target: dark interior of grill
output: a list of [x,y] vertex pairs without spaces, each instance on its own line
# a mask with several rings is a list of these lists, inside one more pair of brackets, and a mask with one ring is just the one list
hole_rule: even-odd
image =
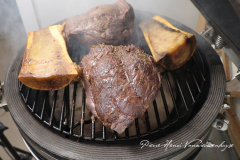
[[[101,122],[92,115],[85,104],[85,93],[82,82],[73,82],[63,89],[55,91],[42,91],[31,89],[24,85],[19,80],[19,90],[26,105],[34,117],[41,123],[57,134],[76,141],[110,142],[117,142],[121,141],[148,138],[149,140],[159,138],[177,130],[186,124],[199,110],[202,106],[208,94],[210,82],[209,70],[204,56],[200,49],[197,48],[193,56],[188,62],[178,69],[171,71],[161,70],[162,80],[162,84],[157,97],[153,103],[141,117],[135,120],[135,122],[121,134],[103,126]],[[75,46],[68,50],[72,60],[78,64],[84,55],[88,53],[88,50],[76,42],[70,42]],[[146,53],[150,54],[149,49],[142,35],[138,34],[135,34],[135,44],[139,45]],[[140,32],[137,28],[135,31]]]

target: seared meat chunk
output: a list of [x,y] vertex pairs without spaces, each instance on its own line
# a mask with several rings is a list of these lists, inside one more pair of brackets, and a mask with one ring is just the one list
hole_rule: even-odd
[[146,54],[137,45],[121,46],[99,45],[91,47],[89,54],[84,57],[81,63],[81,67],[83,68],[83,73],[84,85],[86,93],[86,102],[87,106],[93,114],[96,117],[102,121],[104,126],[109,127],[121,134],[134,120],[142,115],[152,103],[156,97],[161,84],[161,77],[154,64],[154,62],[151,56]]
[[133,34],[133,28],[135,16],[134,15],[133,9],[130,4],[129,4],[124,0],[120,0],[111,5],[102,5],[95,7],[91,9],[85,14],[72,17],[67,20],[65,30],[67,44],[72,44],[68,42],[72,39],[79,41],[82,44],[90,47],[90,46],[104,43],[105,44],[118,45],[122,45],[127,43],[131,38]]

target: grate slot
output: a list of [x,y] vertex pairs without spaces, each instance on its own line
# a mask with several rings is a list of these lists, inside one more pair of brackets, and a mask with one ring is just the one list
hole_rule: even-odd
[[70,114],[70,104],[69,100],[70,102],[69,93],[69,84],[65,89],[64,93],[64,97],[65,107],[66,114],[64,118],[64,125],[67,126],[68,126],[68,122]]
[[145,115],[146,125],[148,133],[151,133],[151,128],[148,114],[148,113],[147,109],[144,114]]
[[170,83],[169,77],[167,72],[164,71],[166,76],[167,84],[169,89],[173,104],[174,107],[178,118],[180,118],[179,110],[178,110],[175,99],[172,87]]
[[85,101],[86,97],[85,93],[85,89],[83,89],[82,92],[82,110],[81,114],[80,127],[80,137],[83,137],[84,132],[84,128],[85,116]]
[[135,126],[137,135],[140,135],[140,131],[138,119],[136,117],[135,122]]
[[74,116],[75,107],[76,97],[77,83],[78,82],[74,82],[73,98],[72,101],[71,113],[70,126],[70,130],[69,134],[72,135],[73,131]]
[[158,128],[161,129],[162,127],[159,114],[157,106],[156,100],[153,101],[154,110],[156,118],[157,124],[158,124]]
[[169,112],[168,107],[165,96],[162,85],[160,88],[160,90],[161,94],[164,106],[165,111],[167,118],[167,119],[169,123],[170,125],[171,123]]
[[115,130],[114,132],[114,139],[117,140],[118,138],[117,132]]
[[177,79],[175,74],[172,74],[174,78],[174,79],[176,82],[178,88],[178,92],[179,91],[183,101],[184,105],[186,109],[187,112],[189,109],[189,107],[188,107],[184,96],[180,85],[178,79]]
[[125,137],[128,138],[129,138],[129,129],[127,127],[125,130]]

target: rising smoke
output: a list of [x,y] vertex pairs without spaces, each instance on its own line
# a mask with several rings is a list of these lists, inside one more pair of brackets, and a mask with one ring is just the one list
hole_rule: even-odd
[[0,0],[0,80],[3,81],[4,79],[9,66],[14,56],[18,54],[19,50],[24,46],[25,46],[27,37],[18,9],[17,5],[15,1],[16,0]]

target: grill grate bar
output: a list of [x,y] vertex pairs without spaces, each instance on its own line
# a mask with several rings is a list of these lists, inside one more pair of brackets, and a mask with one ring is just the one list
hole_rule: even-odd
[[80,125],[80,121],[78,121],[74,123],[73,128],[74,129]]
[[74,82],[73,98],[72,100],[71,115],[70,126],[70,130],[69,134],[72,135],[73,131],[74,116],[75,109],[76,95],[77,86],[77,82]]
[[93,115],[91,116],[92,124],[92,139],[95,139],[95,116]]
[[40,120],[43,120],[43,117],[46,105],[46,100],[48,96],[49,92],[50,91],[47,91],[43,100],[43,104],[41,113],[40,118]]
[[26,104],[27,104],[29,97],[30,94],[32,89],[30,88],[29,88],[26,96],[25,100],[24,100]]
[[80,137],[83,137],[84,133],[84,128],[85,114],[85,97],[86,99],[85,95],[86,97],[85,93],[85,89],[83,89],[82,92],[82,110],[81,114],[80,127]]
[[185,72],[183,73],[186,84],[190,94],[193,101],[193,103],[195,103],[195,99],[193,95],[192,91],[190,87],[187,79],[186,76]]
[[19,80],[20,84],[20,88],[19,89],[21,93],[23,88],[23,83],[20,81]]
[[161,129],[162,127],[160,120],[159,114],[157,106],[156,100],[153,101],[154,110],[156,118],[157,124],[158,124],[158,128]]
[[[195,54],[192,56],[195,63],[201,76],[203,80],[203,81],[207,81],[206,80],[199,66],[195,57]],[[198,54],[200,53],[198,52],[200,51],[196,50]]]
[[31,112],[35,112],[35,109],[36,103],[38,99],[39,94],[39,90],[37,90],[34,100],[32,110],[31,108]]
[[199,86],[195,76],[194,75],[192,69],[190,68],[191,75],[193,76],[194,81],[199,93],[201,93],[202,92]]
[[64,88],[64,92],[62,104],[61,112],[59,126],[58,130],[61,131],[62,131],[62,127],[64,116],[65,107],[66,103],[64,99],[66,97],[68,86]]
[[184,95],[183,95],[181,87],[178,80],[175,75],[176,74],[172,74],[174,78],[174,79],[176,82],[177,86],[182,98],[184,105],[186,109],[187,112],[189,109],[189,107],[187,105]]
[[166,76],[167,82],[168,87],[169,89],[173,104],[174,107],[178,118],[180,118],[180,116],[176,103],[175,98],[172,87],[170,83],[169,76],[168,78],[168,73],[164,71]]
[[165,111],[167,118],[168,122],[171,123],[169,112],[168,107],[165,96],[162,85],[160,88],[160,90],[161,94],[164,106]]
[[63,129],[63,133],[67,135],[70,135],[70,132],[68,132],[64,130]]
[[57,89],[54,93],[54,98],[51,112],[49,123],[48,125],[51,126],[52,124],[54,113],[57,99],[58,91]]
[[106,128],[103,124],[102,128],[103,126],[102,130],[103,128],[103,136],[102,137],[104,141],[106,138]]

